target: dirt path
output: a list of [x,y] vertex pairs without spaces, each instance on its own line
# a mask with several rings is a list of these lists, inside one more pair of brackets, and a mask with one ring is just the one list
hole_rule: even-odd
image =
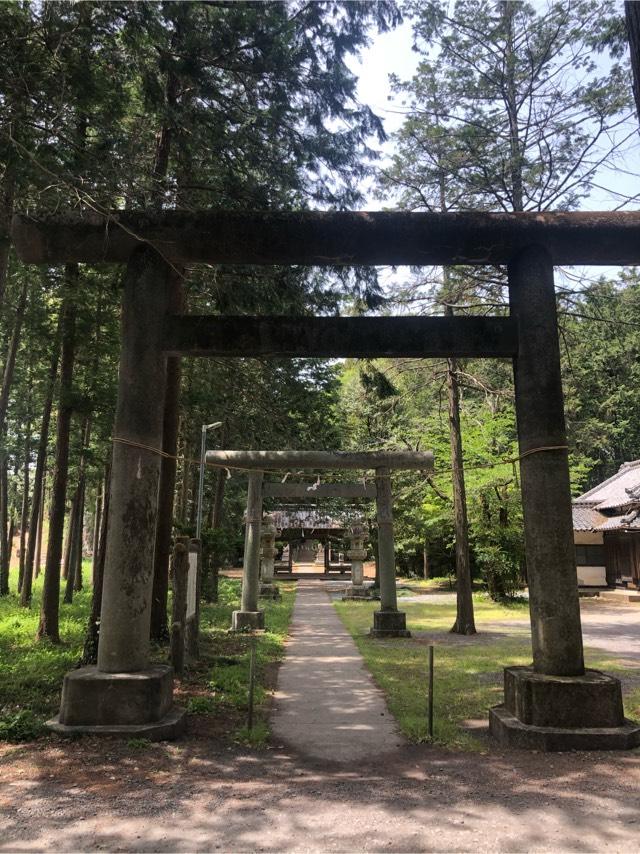
[[375,685],[353,640],[336,614],[322,581],[299,582],[286,658],[280,668],[271,721],[271,727],[274,743],[286,744],[301,754],[333,761],[356,762],[375,754],[379,755],[398,748],[404,741],[386,705],[384,695]]
[[259,754],[232,750],[211,742],[188,740],[176,746],[156,745],[138,752],[121,744],[101,745],[87,742],[4,750],[0,758],[2,785],[0,792],[0,851],[419,851],[637,851],[638,827],[637,794],[640,783],[640,757],[636,754],[461,754],[420,746],[405,747],[379,761],[375,756],[354,765],[310,761],[288,752],[273,750]]

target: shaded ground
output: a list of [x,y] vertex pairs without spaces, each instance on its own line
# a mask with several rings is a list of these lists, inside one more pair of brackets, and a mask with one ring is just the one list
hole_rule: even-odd
[[462,754],[421,746],[406,747],[379,762],[375,757],[353,766],[317,762],[276,749],[259,754],[223,747],[211,741],[189,739],[176,746],[156,745],[139,751],[118,743],[97,745],[90,742],[23,748],[4,748],[0,756],[3,784],[0,797],[1,851],[192,851],[354,851],[567,850],[571,851],[636,850],[638,829],[637,793],[640,782],[640,757],[636,754]]

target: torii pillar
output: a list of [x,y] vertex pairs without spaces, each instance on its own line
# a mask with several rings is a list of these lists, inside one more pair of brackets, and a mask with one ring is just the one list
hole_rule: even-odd
[[162,448],[162,440],[166,358],[160,342],[169,305],[171,267],[151,248],[143,245],[132,252],[125,275],[122,305],[120,366],[112,464],[111,489],[101,614],[98,664],[77,669],[65,675],[59,716],[47,723],[52,730],[65,734],[129,735],[157,739],[175,738],[183,731],[185,711],[173,706],[173,671],[169,665],[150,665],[149,642],[153,573],[153,559],[161,456],[154,450]]
[[515,391],[531,625],[533,665],[529,667],[507,667],[504,673],[505,703],[490,710],[490,731],[505,746],[546,750],[609,749],[632,747],[639,742],[640,728],[624,720],[620,680],[596,670],[585,670],[573,535],[569,473],[552,259],[547,250],[536,245],[520,251],[508,266],[511,311],[518,321],[519,350],[514,362]]
[[378,544],[381,608],[373,614],[374,620],[370,635],[374,637],[410,637],[410,633],[406,628],[406,613],[398,610],[395,565],[395,550],[393,526],[393,506],[390,471],[387,466],[378,466],[376,470]]

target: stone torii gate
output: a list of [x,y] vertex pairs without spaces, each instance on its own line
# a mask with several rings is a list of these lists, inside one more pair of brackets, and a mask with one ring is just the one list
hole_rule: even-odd
[[[398,612],[395,573],[395,557],[391,479],[391,471],[395,469],[432,471],[434,455],[430,452],[394,451],[357,452],[293,451],[251,451],[216,450],[206,452],[206,463],[249,470],[241,610],[232,612],[232,629],[264,628],[264,612],[258,608],[260,557],[260,532],[262,521],[263,494],[286,495],[299,492],[296,484],[263,484],[263,474],[269,470],[315,470],[319,469],[342,470],[375,470],[375,495],[378,530],[378,552],[381,607],[375,613],[370,634],[375,637],[408,637],[405,612]],[[318,497],[336,495],[344,497],[371,496],[371,492],[365,485],[351,484],[325,484],[317,487],[313,494]]]
[[[532,637],[533,666],[505,670],[505,704],[490,711],[491,732],[504,743],[541,749],[630,747],[640,743],[640,729],[623,720],[620,680],[585,669],[573,541],[567,443],[564,416],[553,272],[554,264],[640,264],[640,212],[592,213],[489,213],[142,211],[115,211],[105,216],[94,212],[47,217],[16,216],[12,230],[13,245],[25,263],[45,264],[114,262],[127,264],[123,293],[121,351],[98,666],[66,675],[57,727],[66,732],[143,732],[150,737],[177,734],[181,717],[172,707],[172,671],[149,666],[149,632],[153,557],[167,356],[420,357],[495,357],[513,359]],[[171,313],[172,277],[177,266],[200,262],[215,264],[377,265],[507,265],[511,314],[506,317],[401,317],[397,318],[269,317],[197,317]]]

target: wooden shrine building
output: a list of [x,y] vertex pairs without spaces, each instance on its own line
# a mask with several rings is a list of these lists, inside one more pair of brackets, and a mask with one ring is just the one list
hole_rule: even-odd
[[640,589],[640,460],[623,463],[615,475],[573,500],[573,520],[578,582],[582,587],[633,586]]

